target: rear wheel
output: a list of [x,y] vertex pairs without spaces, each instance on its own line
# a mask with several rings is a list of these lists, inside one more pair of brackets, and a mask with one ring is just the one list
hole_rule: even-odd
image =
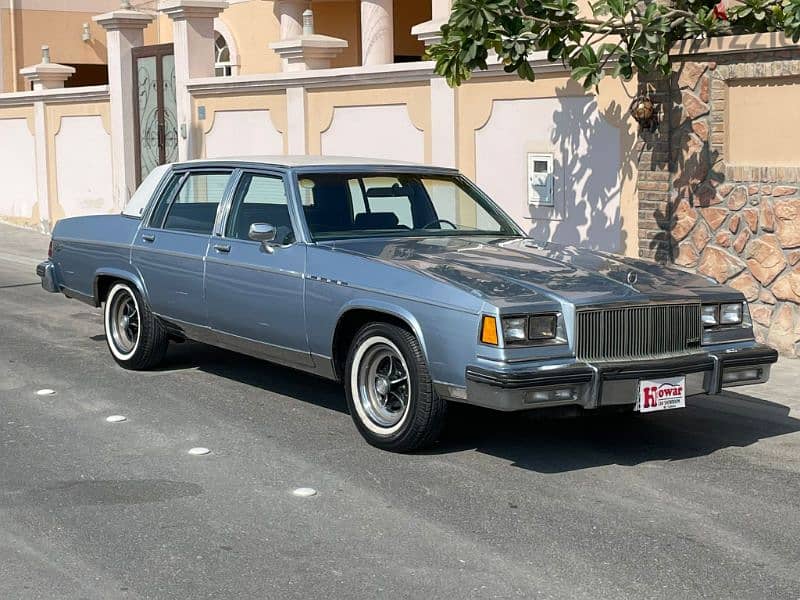
[[444,423],[447,403],[435,395],[432,381],[419,343],[414,335],[402,328],[385,323],[374,323],[365,326],[356,334],[348,355],[345,373],[346,394],[351,415],[360,433],[370,444],[383,449],[402,452],[420,449],[430,445],[436,440]]
[[104,304],[104,322],[106,339],[110,352],[117,363],[126,369],[145,370],[154,367],[161,362],[166,352],[168,344],[167,332],[164,327],[150,311],[138,291],[126,282],[117,282],[111,288]]

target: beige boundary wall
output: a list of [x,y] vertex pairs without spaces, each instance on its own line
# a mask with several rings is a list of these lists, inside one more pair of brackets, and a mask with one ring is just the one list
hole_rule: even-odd
[[[634,255],[638,252],[636,170],[632,151],[636,136],[634,125],[627,117],[627,108],[637,85],[605,80],[599,94],[585,93],[561,68],[541,61],[536,66],[541,77],[534,83],[522,81],[496,67],[454,90],[432,72],[432,63],[399,64],[288,74],[195,79],[188,84],[192,99],[194,157],[292,153],[368,156],[457,167],[486,190],[528,232],[543,239],[577,244]],[[554,206],[547,208],[528,205],[528,153],[552,153],[555,163]]]
[[0,181],[4,182],[3,199],[0,203],[0,219],[14,224],[47,230],[58,220],[66,216],[112,212],[121,208],[113,205],[110,119],[108,87],[98,86],[0,95]]

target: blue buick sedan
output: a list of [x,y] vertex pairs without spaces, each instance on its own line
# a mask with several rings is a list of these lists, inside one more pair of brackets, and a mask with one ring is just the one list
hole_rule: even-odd
[[569,405],[590,409],[613,405],[622,411],[651,412],[684,407],[688,396],[719,393],[723,387],[765,382],[778,353],[756,343],[743,294],[700,276],[648,262],[531,239],[486,195],[455,170],[364,159],[296,157],[250,157],[238,159],[192,161],[158,167],[147,177],[121,214],[61,219],[53,231],[49,258],[36,268],[45,289],[103,308],[106,339],[113,359],[125,369],[150,369],[162,362],[170,342],[191,339],[241,352],[342,382],[354,424],[369,443],[388,450],[409,451],[431,445],[440,433],[450,402],[470,403],[508,412]]

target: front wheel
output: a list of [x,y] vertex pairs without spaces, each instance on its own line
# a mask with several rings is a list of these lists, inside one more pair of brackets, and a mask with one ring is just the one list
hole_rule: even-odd
[[407,330],[384,322],[365,325],[357,334],[350,348],[345,371],[345,387],[350,413],[360,433],[370,444],[383,449],[400,452],[417,450],[430,445],[436,440],[444,423],[447,403],[436,395],[423,353],[416,337]]
[[161,362],[167,350],[168,340],[165,328],[150,311],[138,291],[126,282],[116,282],[110,290],[104,304],[104,322],[106,339],[110,352],[117,363],[124,368],[134,370],[145,370],[154,367]]

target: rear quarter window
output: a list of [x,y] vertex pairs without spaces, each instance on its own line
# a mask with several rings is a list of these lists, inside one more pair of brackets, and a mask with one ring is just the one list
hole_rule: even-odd
[[121,214],[127,216],[141,218],[150,202],[153,195],[166,175],[171,169],[171,165],[160,165],[151,171],[137,189],[126,205]]

